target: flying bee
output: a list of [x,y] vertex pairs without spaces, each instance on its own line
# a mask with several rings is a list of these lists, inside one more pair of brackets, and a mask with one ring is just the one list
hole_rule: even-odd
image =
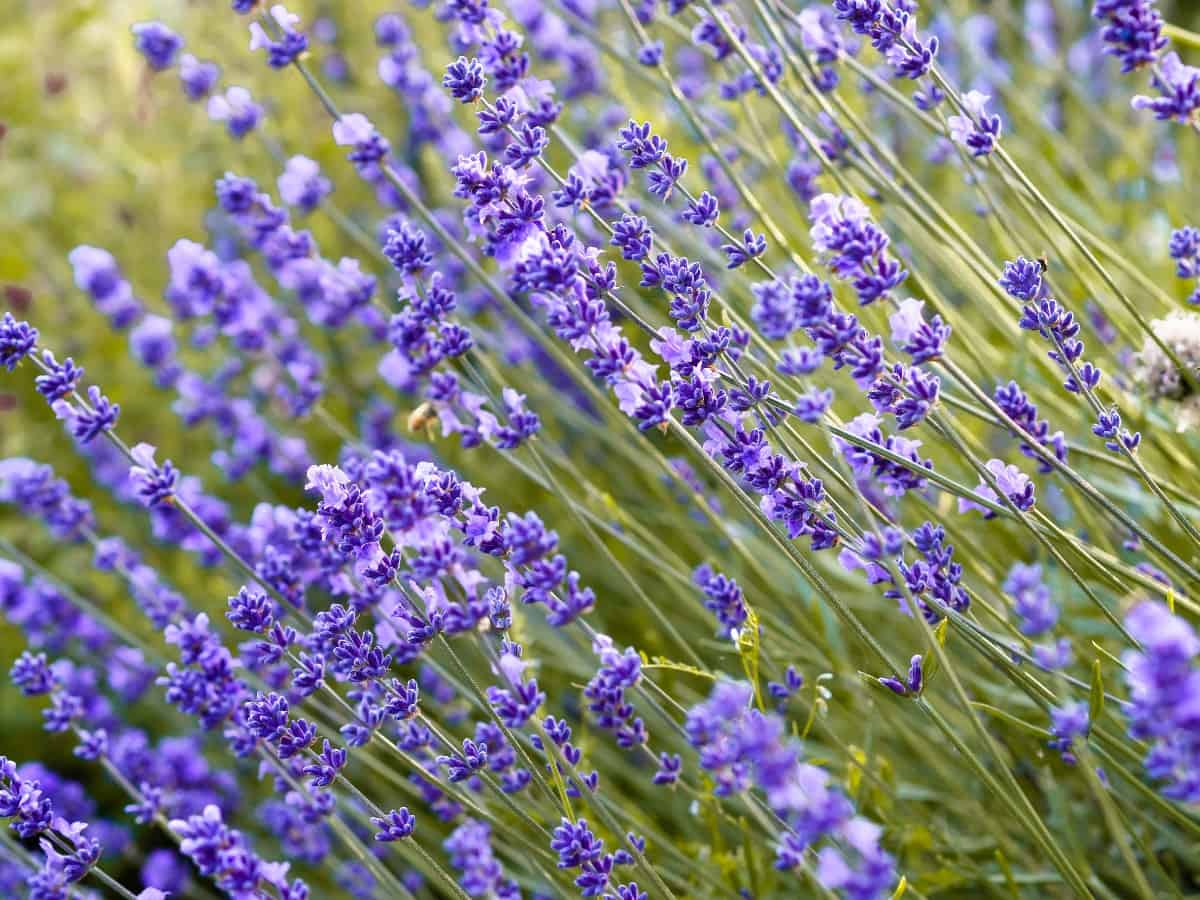
[[409,414],[407,425],[410,431],[414,432],[424,430],[428,436],[432,436],[434,426],[439,418],[430,401],[425,401]]
[[1048,269],[1048,264],[1047,260],[1045,256],[1040,256],[1036,258],[1036,261],[1042,274],[1046,273]]

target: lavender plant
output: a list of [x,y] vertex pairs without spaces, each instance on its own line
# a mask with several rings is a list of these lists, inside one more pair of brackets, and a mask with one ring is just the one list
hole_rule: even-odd
[[1194,201],[1200,41],[1180,9],[1154,1],[922,7],[908,0],[579,2],[471,0],[340,6],[235,3],[29,12],[23,26],[69,70],[48,72],[0,137],[13,147],[13,232],[0,337],[0,652],[6,665],[0,750],[0,894],[35,898],[584,897],[1183,897],[1200,877],[1198,444],[1200,239]]

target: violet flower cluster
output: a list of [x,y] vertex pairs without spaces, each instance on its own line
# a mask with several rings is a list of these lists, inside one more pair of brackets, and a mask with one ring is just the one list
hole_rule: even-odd
[[717,685],[708,700],[690,710],[686,725],[689,741],[699,750],[701,765],[712,773],[717,796],[740,794],[752,790],[761,791],[768,807],[787,826],[776,848],[776,866],[784,870],[803,865],[806,849],[824,839],[834,839],[843,846],[825,845],[817,853],[817,878],[825,888],[840,890],[853,897],[876,897],[895,881],[893,859],[879,847],[880,828],[855,814],[851,802],[829,780],[828,772],[800,759],[799,748],[787,738],[783,723],[777,716],[749,708],[753,690],[746,683],[724,682]]
[[1126,623],[1142,648],[1137,651],[1127,651],[1123,658],[1130,695],[1129,727],[1132,735],[1150,744],[1145,762],[1147,770],[1153,779],[1164,783],[1163,790],[1167,796],[1192,804],[1200,797],[1200,749],[1195,718],[1188,710],[1194,703],[1200,680],[1200,673],[1195,664],[1200,647],[1192,627],[1161,604],[1146,601],[1130,611]]
[[[1073,314],[1062,307],[1054,298],[1049,296],[1043,281],[1043,266],[1039,263],[1022,257],[1006,264],[999,283],[1009,295],[1023,302],[1020,328],[1035,331],[1051,344],[1052,349],[1046,354],[1067,374],[1063,387],[1073,394],[1093,395],[1102,378],[1102,371],[1091,362],[1083,359],[1084,343],[1079,337],[1080,327]],[[1097,421],[1092,428],[1094,434],[1104,440],[1109,451],[1132,454],[1140,445],[1141,435],[1123,426],[1120,411],[1114,406],[1106,410],[1099,411]]]

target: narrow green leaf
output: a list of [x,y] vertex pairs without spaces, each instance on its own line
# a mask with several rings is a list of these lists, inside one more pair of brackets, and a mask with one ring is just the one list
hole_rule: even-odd
[[973,702],[972,707],[986,713],[991,716],[1021,728],[1043,738],[1049,738],[1053,736],[1050,731],[1030,723],[996,707],[983,703]]
[[1092,640],[1091,644],[1095,650],[1112,663],[1120,667],[1123,671],[1127,671],[1126,666],[1122,663],[1120,659],[1099,645],[1096,641]]
[[948,634],[948,630],[949,622],[948,618],[943,618],[934,629],[934,634],[940,646],[945,646]]
[[1096,659],[1093,664],[1089,702],[1089,722],[1093,727],[1098,721],[1103,712],[1105,699],[1100,660]]
[[765,709],[759,682],[760,654],[759,638],[760,634],[759,621],[756,612],[747,603],[746,607],[746,621],[743,627],[739,629],[736,644],[737,650],[742,661],[744,671],[753,688],[756,704],[761,709]]
[[996,861],[1004,876],[1006,884],[1011,894],[1015,898],[1020,898],[1021,895],[1016,883],[1010,863],[1002,850],[998,849],[995,852]]
[[710,680],[715,680],[715,676],[692,665],[671,660],[661,656],[649,657],[645,652],[639,652],[642,662],[642,669],[660,669],[685,673]]
[[[923,655],[923,666],[924,670],[922,692],[931,684],[934,677],[938,672],[940,667],[938,655],[932,650]],[[948,638],[949,622],[948,618],[943,618],[933,630],[934,637],[940,647],[945,647]]]

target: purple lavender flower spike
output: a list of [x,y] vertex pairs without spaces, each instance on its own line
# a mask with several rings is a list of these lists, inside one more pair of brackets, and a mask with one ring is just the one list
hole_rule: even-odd
[[180,851],[192,860],[201,874],[213,878],[218,887],[228,891],[271,891],[282,897],[304,898],[309,894],[303,881],[296,879],[289,884],[286,878],[288,865],[268,862],[257,855],[243,834],[225,824],[219,807],[209,804],[201,813],[182,819],[170,820],[169,827],[181,839]]
[[1200,230],[1192,226],[1185,226],[1172,231],[1169,242],[1169,257],[1176,262],[1176,276],[1182,279],[1195,279],[1200,277]]
[[1131,736],[1150,743],[1151,749],[1144,760],[1150,778],[1163,783],[1163,795],[1182,802],[1193,803],[1200,801],[1200,742],[1192,709],[1200,695],[1200,668],[1195,664],[1200,642],[1191,626],[1160,603],[1144,601],[1133,608],[1126,617],[1126,625],[1143,649],[1126,651],[1121,659],[1127,670],[1125,678],[1130,691],[1129,726]]
[[839,278],[849,281],[859,296],[860,304],[866,306],[884,297],[907,278],[907,271],[888,254],[889,237],[872,221],[867,207],[856,199],[823,193],[810,202],[809,217],[812,224],[810,235],[815,250],[824,257],[826,264]]
[[470,896],[483,897],[490,895],[501,897],[515,897],[519,892],[519,888],[515,882],[507,878],[500,863],[496,858],[491,843],[491,829],[486,823],[471,819],[467,819],[453,831],[442,845],[450,856],[451,866],[458,871],[462,887]]
[[307,35],[296,29],[300,22],[300,17],[290,12],[281,4],[275,4],[270,7],[269,15],[280,34],[278,41],[272,38],[259,22],[252,22],[249,26],[251,37],[249,48],[252,50],[265,49],[267,53],[268,63],[272,68],[281,69],[290,65],[303,55],[308,48],[309,42]]
[[153,71],[162,71],[173,66],[183,46],[183,40],[160,21],[136,23],[132,28],[135,38],[135,45]]
[[38,331],[26,322],[17,320],[7,311],[0,321],[0,362],[9,372],[13,371],[20,362],[34,351],[37,343]]
[[705,595],[704,605],[716,616],[722,635],[728,635],[743,625],[748,615],[741,589],[733,579],[717,572],[706,563],[693,570],[693,580]]
[[[1005,463],[998,459],[992,459],[985,463],[985,468],[990,472],[1004,495],[1018,510],[1027,511],[1035,505],[1035,483],[1014,465]],[[998,514],[973,500],[961,496],[958,500],[958,509],[960,513],[975,510],[980,511],[985,519],[993,518]],[[986,481],[982,480],[975,489],[975,493],[997,504],[1004,505],[999,496]]]
[[1064,762],[1074,764],[1077,760],[1071,749],[1075,741],[1080,738],[1086,738],[1091,724],[1087,702],[1078,701],[1051,709],[1051,732],[1055,737],[1046,744],[1051,748],[1059,751]]
[[390,149],[388,143],[379,133],[365,116],[356,113],[343,116],[332,125],[335,142],[340,146],[348,146],[352,148],[349,158],[356,166],[360,173],[373,171],[374,166],[387,156]]
[[226,90],[224,94],[215,94],[209,97],[207,105],[207,112],[210,119],[225,123],[229,134],[236,139],[240,139],[256,129],[262,120],[264,113],[263,107],[256,103],[248,90],[240,86],[232,86]]
[[1177,53],[1173,52],[1165,55],[1155,70],[1152,83],[1159,94],[1158,98],[1137,94],[1130,103],[1134,109],[1151,111],[1156,119],[1166,121],[1172,120],[1185,125],[1200,125],[1200,69],[1182,63]]
[[1002,126],[999,115],[989,115],[986,111],[986,105],[990,97],[978,91],[973,90],[965,94],[962,101],[965,111],[961,114],[950,116],[947,121],[951,140],[969,150],[974,157],[984,157],[989,155],[996,149]]
[[113,403],[102,394],[98,386],[92,385],[87,390],[88,406],[77,406],[67,400],[58,400],[51,403],[56,416],[66,422],[72,434],[80,444],[87,444],[103,433],[109,431],[114,427],[120,412],[120,406]]
[[1092,17],[1105,23],[1100,36],[1106,46],[1104,52],[1121,60],[1121,72],[1127,73],[1152,65],[1156,62],[1161,51],[1168,43],[1162,32],[1162,20],[1153,0],[1097,0],[1092,9]]
[[44,653],[34,654],[25,650],[12,665],[9,676],[14,685],[26,696],[36,696],[50,693],[55,686],[56,679]]
[[755,788],[762,791],[770,808],[791,826],[776,848],[776,866],[784,871],[799,867],[809,846],[823,839],[834,839],[844,850],[831,845],[821,848],[818,877],[830,889],[858,884],[862,896],[879,897],[895,883],[894,862],[879,846],[880,828],[855,815],[852,805],[820,767],[801,761],[798,747],[788,736],[782,718],[750,708],[753,691],[749,684],[719,681],[708,700],[690,710],[685,725],[689,740],[700,753],[700,763],[714,778],[716,796],[740,794]]
[[146,506],[151,507],[168,502],[173,497],[178,479],[178,472],[168,459],[160,467],[154,458],[156,448],[146,443],[139,443],[130,451],[135,463],[130,469],[130,479],[136,486],[136,492],[139,498]]
[[372,818],[372,824],[381,829],[375,836],[375,841],[388,842],[402,840],[410,836],[414,832],[416,821],[415,816],[411,815],[406,807],[401,807],[400,809],[390,811],[384,817]]
[[185,95],[189,101],[198,101],[209,96],[219,79],[220,73],[220,68],[216,63],[200,60],[191,54],[183,54],[180,58],[179,71],[180,81]]
[[1006,593],[1013,597],[1013,609],[1019,619],[1019,629],[1025,636],[1038,637],[1052,629],[1058,621],[1059,611],[1053,600],[1049,589],[1042,580],[1042,567],[1036,564],[1028,565],[1017,563],[1012,567],[1003,586]]
[[277,180],[280,198],[288,205],[305,213],[314,210],[332,190],[332,183],[322,175],[318,164],[309,158],[297,155],[288,159],[284,171]]
[[482,65],[478,60],[461,57],[448,65],[442,83],[450,92],[454,99],[465,104],[473,103],[481,97],[487,82]]

